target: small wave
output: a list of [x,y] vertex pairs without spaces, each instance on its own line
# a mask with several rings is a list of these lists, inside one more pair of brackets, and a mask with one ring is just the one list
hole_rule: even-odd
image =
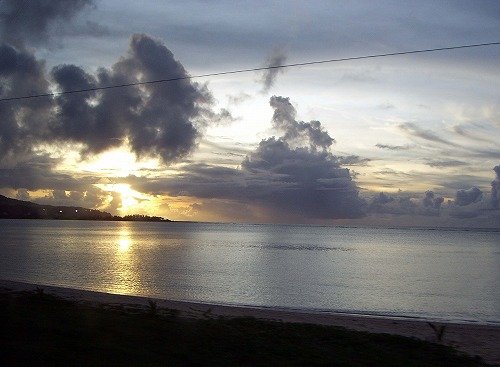
[[306,244],[260,244],[258,245],[250,245],[247,247],[254,248],[278,250],[309,251],[320,251],[324,252],[329,251],[354,251],[354,248],[344,247],[332,247],[316,245]]

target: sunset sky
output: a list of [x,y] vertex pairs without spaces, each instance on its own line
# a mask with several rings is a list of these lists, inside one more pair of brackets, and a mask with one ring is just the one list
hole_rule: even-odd
[[413,1],[185,1],[179,2],[115,0],[27,1],[0,1],[0,99],[83,89],[98,89],[90,92],[0,101],[0,194],[44,204],[82,206],[118,214],[152,214],[175,220],[335,224],[350,225],[407,225],[500,228],[500,45],[354,60],[188,79],[105,90],[101,87],[280,65],[484,43],[500,42],[500,2],[487,0]]

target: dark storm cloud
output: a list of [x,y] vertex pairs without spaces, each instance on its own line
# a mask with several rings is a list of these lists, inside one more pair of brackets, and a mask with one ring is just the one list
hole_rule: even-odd
[[361,208],[362,202],[358,196],[357,189],[351,178],[348,170],[340,167],[334,158],[327,152],[314,152],[306,148],[291,148],[286,142],[273,137],[262,141],[256,149],[242,162],[240,170],[206,165],[191,165],[184,168],[184,172],[168,180],[152,180],[144,181],[138,178],[127,180],[137,189],[153,193],[160,193],[165,191],[174,196],[190,196],[206,199],[227,199],[246,204],[257,205],[277,213],[285,213],[292,212],[297,215],[306,218],[354,218],[362,216]]
[[435,194],[434,192],[429,190],[424,193],[422,198],[420,194],[411,195],[411,194],[398,193],[393,196],[382,192],[373,198],[367,208],[369,213],[375,213],[399,215],[441,216],[441,209],[444,198]]
[[432,191],[426,191],[424,197],[422,201],[424,207],[429,208],[439,209],[441,205],[444,201],[444,197],[436,197],[434,192]]
[[466,219],[477,218],[478,225],[482,225],[485,223],[489,223],[493,222],[497,227],[499,218],[498,214],[491,210],[498,208],[498,191],[500,188],[500,165],[493,168],[496,175],[495,179],[491,183],[491,196],[484,193],[478,187],[473,187],[467,190],[458,190],[456,193],[455,199],[449,208],[449,216],[461,219]]
[[473,203],[480,201],[483,195],[482,191],[478,188],[474,187],[468,190],[459,190],[456,192],[455,199],[455,204],[459,206],[466,206]]
[[417,212],[418,206],[411,196],[406,196],[399,194],[395,197],[382,192],[373,198],[367,208],[369,213],[378,213],[398,215],[414,214]]
[[240,171],[235,169],[217,166],[213,166],[204,164],[192,164],[187,166],[175,177],[169,180],[157,180],[156,182],[149,180],[145,187],[147,191],[162,193],[165,189],[173,196],[194,196],[200,198],[217,198],[244,199],[247,193],[245,190],[245,175]]
[[286,210],[292,210],[297,211],[307,217],[320,218],[354,218],[362,215],[361,210],[362,203],[359,197],[357,188],[351,178],[349,170],[341,167],[337,159],[328,151],[334,140],[322,127],[319,121],[304,122],[296,120],[296,110],[287,98],[273,95],[270,99],[270,104],[274,109],[272,121],[275,128],[283,133],[282,137],[262,140],[256,150],[248,155],[241,165],[243,171],[251,172],[257,177],[268,176],[272,177],[274,183],[284,184],[284,189],[271,192],[267,195],[263,195],[264,202]]
[[436,197],[433,191],[427,191],[424,193],[424,197],[422,200],[423,209],[419,211],[419,214],[427,216],[441,216],[441,206],[444,201],[444,197]]
[[384,205],[385,205],[394,201],[395,199],[389,195],[383,192],[380,192],[377,196],[373,198],[369,206],[369,211],[378,212],[382,212],[383,210]]
[[[51,106],[50,99],[33,99],[32,100],[10,101],[0,101],[0,161],[18,159],[31,152],[31,146],[42,138]],[[7,44],[0,44],[0,98],[7,98],[21,95],[40,94],[46,93],[49,85],[44,75],[44,63],[38,60],[30,53]]]
[[86,7],[92,6],[94,0],[74,0],[70,1],[64,0],[4,0],[0,2],[0,34],[2,39],[6,42],[19,47],[27,44],[37,45],[48,42],[51,36],[50,27],[59,22],[65,23]]
[[262,82],[263,84],[263,93],[267,93],[274,84],[278,75],[279,74],[284,72],[284,69],[279,67],[284,65],[286,61],[287,57],[285,51],[279,48],[275,47],[271,53],[268,57],[266,61],[265,67],[270,68],[263,72]]
[[285,210],[290,210],[301,214],[305,217],[318,218],[353,218],[362,216],[361,207],[362,203],[358,196],[358,191],[347,169],[341,167],[330,153],[305,147],[293,148],[284,140],[269,138],[261,142],[256,150],[247,156],[242,165],[243,171],[253,173],[253,179],[261,180],[261,182],[270,181],[273,185],[268,188],[265,186],[257,188],[262,204]]
[[[50,98],[34,98],[30,99],[4,101],[0,101],[0,187],[8,187],[18,191],[20,197],[27,197],[28,190],[83,190],[88,181],[78,180],[68,175],[55,172],[53,168],[59,161],[36,151],[39,145],[55,142],[49,131],[54,105]],[[44,62],[35,57],[31,48],[25,47],[48,41],[50,24],[57,20],[62,24],[91,2],[83,1],[68,2],[64,1],[1,1],[0,6],[0,33],[2,40],[7,42],[0,45],[0,99],[48,93],[50,84],[46,76]]]
[[127,182],[140,191],[158,194],[165,191],[170,195],[189,196],[206,199],[227,199],[249,206],[256,205],[269,213],[285,216],[292,214],[297,217],[329,219],[342,218],[357,218],[363,216],[362,208],[364,204],[358,195],[358,189],[353,181],[348,169],[342,168],[337,157],[333,156],[328,149],[333,141],[318,121],[304,122],[295,120],[296,112],[287,98],[273,96],[270,100],[270,105],[274,108],[273,125],[283,135],[262,140],[256,149],[248,154],[241,164],[240,169],[194,164],[185,166],[180,174],[165,180],[146,180],[130,177]]
[[[85,153],[97,153],[122,144],[127,141],[131,149],[138,157],[149,156],[161,158],[164,163],[168,164],[183,158],[193,150],[200,135],[199,126],[207,123],[206,116],[212,119],[227,117],[227,111],[222,111],[221,117],[209,109],[214,100],[207,88],[185,79],[167,83],[161,83],[107,90],[88,94],[82,93],[63,95],[56,98],[59,111],[54,121],[52,133],[59,138],[85,144]],[[85,89],[110,85],[140,83],[144,81],[173,78],[184,78],[188,75],[182,64],[175,59],[171,51],[159,41],[143,34],[134,34],[130,40],[128,55],[122,58],[109,69],[100,69],[96,76],[89,75],[74,65],[65,65],[55,68],[52,73],[54,80],[62,90]]]
[[291,144],[308,144],[310,149],[315,151],[319,149],[326,150],[333,144],[335,140],[329,136],[328,132],[323,129],[319,121],[315,121],[305,122],[296,120],[296,110],[290,102],[289,98],[278,96],[272,96],[270,99],[270,105],[275,109],[272,120],[273,127],[285,133],[281,139]]
[[57,190],[69,190],[80,191],[85,189],[89,183],[93,183],[94,179],[77,179],[70,175],[54,171],[53,167],[59,163],[59,160],[45,156],[38,155],[25,162],[19,162],[10,167],[0,167],[0,187],[9,187],[15,189],[27,189],[31,191],[52,189]]
[[[196,146],[200,131],[206,124],[231,119],[230,113],[226,110],[216,113],[211,110],[213,97],[206,87],[186,79],[173,82],[153,84],[82,93],[63,94],[53,99],[39,98],[29,100],[0,102],[0,158],[18,154],[22,149],[27,150],[39,143],[66,142],[80,143],[83,147],[82,154],[96,154],[127,142],[133,152],[139,157],[147,156],[158,157],[166,164],[174,162],[188,155]],[[52,68],[51,77],[60,91],[97,88],[112,85],[137,83],[143,81],[188,76],[182,65],[162,43],[144,34],[134,34],[130,40],[129,53],[109,69],[100,69],[95,76],[74,65],[62,65]],[[8,45],[1,45],[0,50],[0,77],[4,83],[0,91],[3,98],[15,96],[47,93],[49,84],[44,73],[44,65],[32,55]]]

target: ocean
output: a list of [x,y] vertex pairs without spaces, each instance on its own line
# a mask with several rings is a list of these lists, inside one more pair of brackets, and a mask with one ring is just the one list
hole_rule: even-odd
[[120,222],[21,220],[0,220],[0,279],[122,294],[221,304],[303,310],[318,312],[337,312],[490,324],[500,324],[500,230],[368,228],[298,225],[268,225],[168,222]]

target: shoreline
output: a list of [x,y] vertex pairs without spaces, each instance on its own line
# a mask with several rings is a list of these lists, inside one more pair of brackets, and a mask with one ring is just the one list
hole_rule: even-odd
[[444,327],[443,337],[441,343],[455,348],[472,356],[480,356],[486,362],[496,366],[500,366],[500,325],[432,321],[416,318],[411,318],[394,316],[355,314],[349,313],[294,310],[233,305],[224,305],[195,302],[168,300],[141,296],[123,295],[36,284],[5,280],[0,280],[0,290],[4,292],[35,291],[37,287],[43,289],[45,293],[54,295],[67,300],[95,305],[103,304],[118,305],[128,309],[146,309],[151,301],[155,302],[158,308],[179,310],[181,318],[211,318],[224,317],[228,318],[249,317],[271,321],[298,323],[306,323],[341,327],[352,330],[374,333],[381,333],[399,335],[439,343],[437,335],[432,326],[439,328]]

